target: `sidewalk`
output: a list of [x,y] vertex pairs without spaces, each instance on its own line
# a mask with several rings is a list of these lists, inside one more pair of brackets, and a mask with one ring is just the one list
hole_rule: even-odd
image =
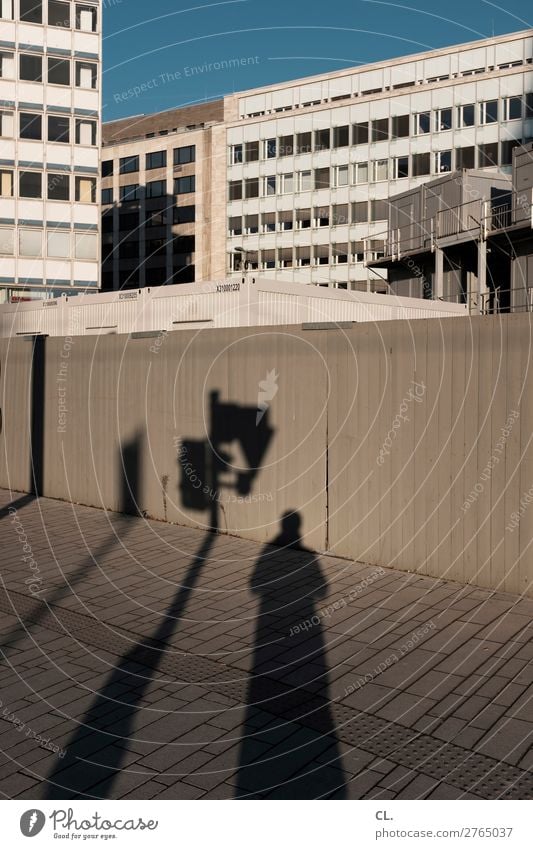
[[368,799],[533,798],[533,601],[292,549],[282,549],[88,508],[0,491],[1,566],[0,618],[0,790],[4,798],[159,798],[163,799],[308,798]]

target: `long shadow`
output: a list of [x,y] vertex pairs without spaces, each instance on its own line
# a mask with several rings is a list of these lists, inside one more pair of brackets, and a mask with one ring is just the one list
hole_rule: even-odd
[[248,707],[242,737],[236,797],[252,799],[291,799],[346,798],[346,785],[334,722],[329,703],[329,678],[322,628],[316,605],[328,592],[317,555],[301,545],[301,519],[297,512],[291,511],[283,515],[281,532],[263,551],[255,567],[251,580],[251,589],[260,598],[255,639],[255,646],[247,700]]

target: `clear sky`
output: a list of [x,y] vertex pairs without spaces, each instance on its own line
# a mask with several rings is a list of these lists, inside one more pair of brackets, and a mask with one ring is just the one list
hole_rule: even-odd
[[203,0],[104,0],[104,120],[152,112],[218,97],[240,90],[308,75],[312,75],[523,29],[533,26],[533,11],[530,0],[505,0],[505,5],[484,0],[410,0],[405,4],[372,0],[226,0],[217,3]]

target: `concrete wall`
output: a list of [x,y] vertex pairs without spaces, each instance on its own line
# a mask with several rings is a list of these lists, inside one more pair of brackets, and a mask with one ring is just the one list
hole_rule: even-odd
[[[533,524],[533,378],[529,363],[531,329],[528,315],[366,324],[347,330],[302,331],[291,328],[226,329],[169,334],[158,348],[153,338],[97,337],[46,339],[42,492],[48,496],[117,510],[138,508],[153,517],[198,527],[214,521],[220,529],[262,542],[274,538],[282,512],[295,508],[302,514],[305,545],[354,559],[507,591],[531,593]],[[35,409],[30,427],[32,343],[21,339],[0,341],[2,429],[0,440],[0,485],[16,490],[30,489],[29,434],[41,412]],[[206,440],[214,440],[223,465],[218,498],[204,497],[204,510],[194,509],[193,472],[199,472]],[[265,449],[250,487],[234,488],[237,478],[259,449]],[[179,445],[187,445],[193,470],[185,481],[178,462]],[[261,424],[256,428],[256,412],[261,392],[271,399]],[[215,427],[211,420],[211,392],[218,391],[219,415]],[[131,493],[125,495],[124,478],[130,481]],[[60,418],[59,400],[66,409]]]

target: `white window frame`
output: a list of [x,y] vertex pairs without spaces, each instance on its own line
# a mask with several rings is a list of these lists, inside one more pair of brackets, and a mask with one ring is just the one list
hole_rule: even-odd
[[[480,124],[483,126],[493,125],[498,123],[500,112],[498,99],[494,98],[488,101],[482,101],[480,104]],[[489,104],[491,105],[495,103],[496,105],[497,113],[495,119],[487,120],[487,108]]]

